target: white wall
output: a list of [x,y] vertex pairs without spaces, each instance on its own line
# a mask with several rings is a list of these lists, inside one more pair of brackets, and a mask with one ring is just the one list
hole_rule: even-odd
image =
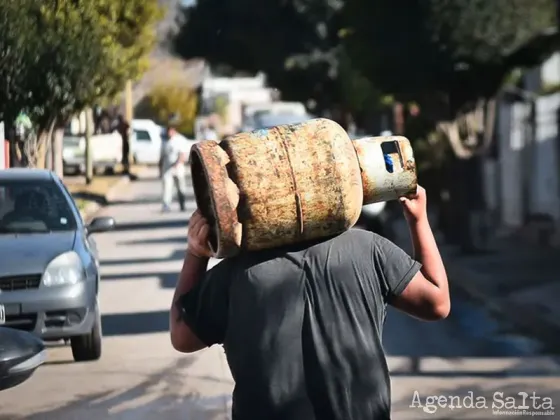
[[556,112],[560,104],[560,94],[556,94],[539,98],[537,102],[537,111],[536,140],[533,149],[533,162],[531,170],[532,177],[530,190],[531,194],[530,209],[531,213],[537,213],[546,214],[552,216],[556,221],[560,221],[559,176],[557,136],[557,123]]
[[546,85],[552,85],[560,83],[560,54],[555,52],[541,67],[541,78],[542,82]]
[[[502,103],[499,107],[498,136],[499,159],[495,164],[487,162],[484,169],[485,191],[490,210],[501,207],[501,224],[507,228],[518,228],[524,224],[524,208],[528,209],[529,215],[544,214],[551,216],[556,222],[560,224],[560,166],[558,161],[557,128],[556,111],[560,106],[560,93],[539,98],[536,104],[536,127],[535,138],[532,142],[529,133],[529,105],[522,103],[508,104]],[[523,195],[524,176],[527,176],[529,187],[527,198]],[[497,178],[499,183],[497,187],[492,182]],[[500,201],[499,205],[494,200],[497,196]]]
[[5,140],[4,123],[0,121],[0,169],[6,169],[5,166],[5,147],[4,142]]
[[499,108],[499,116],[498,129],[499,153],[500,159],[498,164],[499,170],[500,193],[501,209],[501,217],[502,225],[507,228],[516,228],[521,226],[523,222],[523,213],[522,190],[523,180],[521,168],[523,162],[521,153],[523,149],[525,124],[528,110],[527,106],[523,104],[502,104]]

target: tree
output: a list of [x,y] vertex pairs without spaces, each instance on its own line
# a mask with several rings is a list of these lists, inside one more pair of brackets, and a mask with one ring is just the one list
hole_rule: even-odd
[[480,157],[486,153],[494,136],[496,96],[503,85],[517,69],[535,66],[557,49],[558,38],[555,31],[548,30],[555,22],[554,2],[547,0],[511,0],[507,1],[461,0],[380,0],[373,2],[357,0],[347,0],[344,12],[345,30],[345,45],[352,61],[377,89],[400,100],[415,101],[449,143],[455,157],[445,177],[454,206],[455,220],[460,219],[458,238],[465,250],[473,249],[469,213],[484,208],[480,171]]
[[[0,111],[9,124],[20,110],[25,110],[35,124],[38,135],[34,146],[26,149],[35,151],[34,156],[28,156],[28,164],[41,166],[44,161],[45,146],[55,125],[63,125],[71,115],[94,103],[101,98],[114,95],[122,89],[124,80],[140,75],[144,65],[142,59],[150,50],[153,42],[152,25],[161,16],[157,0],[116,0],[8,0],[0,5],[0,14],[9,21],[5,27],[0,28],[0,53],[8,58],[4,60],[0,76],[6,87]],[[20,46],[21,50],[14,53],[13,46]]]
[[[32,2],[31,0],[5,0],[0,3],[0,119],[10,127],[26,103],[27,95],[24,84],[29,57],[33,55],[32,49],[35,40],[33,37],[36,33],[33,26],[35,22],[31,13],[22,13],[22,11],[27,12]],[[31,30],[21,30],[27,27]]]
[[183,84],[169,82],[154,87],[147,97],[148,109],[143,110],[145,114],[162,124],[167,124],[171,117],[177,116],[177,129],[181,132],[191,135],[194,131],[194,125],[197,113],[198,95],[191,87]]
[[322,1],[298,1],[288,2],[277,0],[268,1],[248,0],[227,1],[223,0],[199,0],[196,5],[182,9],[183,22],[174,40],[175,49],[182,58],[203,58],[212,66],[226,65],[234,70],[255,73],[261,71],[265,73],[270,85],[279,89],[284,100],[296,100],[304,102],[310,99],[318,104],[319,110],[341,102],[337,68],[338,62],[338,18],[342,3],[336,0]]
[[[382,0],[374,2],[347,0],[345,11],[345,21],[348,26],[345,42],[353,62],[372,83],[384,92],[405,100],[412,100],[421,104],[439,124],[439,128],[448,136],[455,154],[462,158],[469,158],[481,148],[487,148],[492,129],[486,131],[487,135],[483,146],[472,137],[481,132],[480,122],[483,111],[494,108],[493,99],[509,75],[517,68],[535,66],[555,50],[556,34],[547,32],[554,24],[555,11],[553,2],[548,0],[522,0],[500,1],[468,0]],[[461,136],[461,125],[466,126],[467,136]]]

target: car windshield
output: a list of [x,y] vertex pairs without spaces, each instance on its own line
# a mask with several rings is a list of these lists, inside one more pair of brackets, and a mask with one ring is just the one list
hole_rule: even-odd
[[76,222],[71,208],[64,193],[55,182],[43,180],[39,181],[17,180],[0,181],[0,234],[45,233],[76,230]]

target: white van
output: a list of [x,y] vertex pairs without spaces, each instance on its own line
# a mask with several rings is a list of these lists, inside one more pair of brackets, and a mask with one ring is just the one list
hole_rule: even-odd
[[131,144],[132,155],[135,163],[150,165],[156,165],[159,163],[161,154],[163,127],[160,126],[153,121],[148,119],[134,119],[131,124],[132,131]]

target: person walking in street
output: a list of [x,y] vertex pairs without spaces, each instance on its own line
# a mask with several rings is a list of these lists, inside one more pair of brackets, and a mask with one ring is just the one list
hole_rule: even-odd
[[389,240],[368,231],[353,229],[334,237],[309,243],[247,253],[224,260],[207,272],[209,257],[209,225],[198,210],[190,218],[188,232],[188,248],[172,302],[170,314],[170,336],[173,347],[180,352],[189,353],[217,344],[223,345],[235,384],[232,409],[233,420],[275,419],[282,420],[385,420],[391,419],[390,377],[382,343],[382,332],[388,303],[414,317],[429,321],[446,318],[450,311],[450,299],[446,272],[427,215],[425,189],[418,187],[416,195],[401,200],[412,238],[415,260]]
[[121,161],[123,168],[123,174],[130,174],[130,126],[122,114],[118,114],[115,128],[120,135],[122,140],[122,157]]
[[167,139],[162,142],[162,146],[160,162],[160,172],[162,180],[162,196],[163,212],[169,212],[171,209],[171,205],[173,198],[173,189],[176,188],[179,204],[181,211],[185,211],[185,204],[187,187],[186,184],[186,163],[188,159],[187,153],[188,149],[188,141],[185,137],[178,133],[175,127],[171,123],[167,128]]

